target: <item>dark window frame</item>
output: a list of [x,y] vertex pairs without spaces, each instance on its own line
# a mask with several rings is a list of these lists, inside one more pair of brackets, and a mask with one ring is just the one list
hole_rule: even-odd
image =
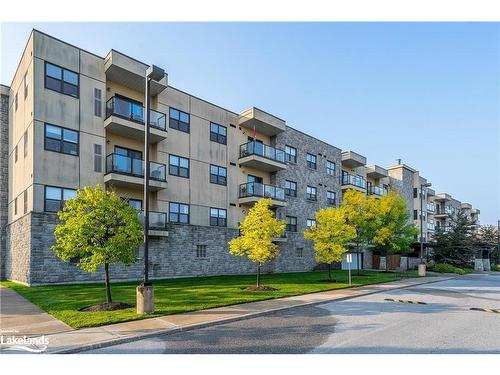
[[[210,141],[225,145],[227,145],[227,127],[224,126],[216,123],[210,122]],[[217,132],[212,131],[212,126],[218,127],[217,128]],[[225,135],[220,133],[221,129],[225,129],[224,130]]]
[[[307,185],[306,190],[306,196],[307,200],[313,201],[317,201],[317,188],[313,186],[309,185]],[[310,189],[315,192],[313,193],[315,194],[308,192],[308,189]]]
[[[316,225],[316,220],[314,219],[306,219],[306,227],[309,228]],[[311,223],[311,225],[307,225],[309,224],[310,221]]]
[[[169,169],[169,175],[175,176],[183,178],[190,178],[190,159],[177,155],[173,154],[169,154],[169,165],[168,163]],[[180,164],[180,160],[182,159],[187,160],[188,165],[187,169],[186,167],[181,167]],[[175,157],[179,159],[179,165],[176,165],[171,163],[171,157]],[[181,170],[187,170],[187,175],[185,176],[181,175]],[[177,172],[175,172],[175,167],[177,170]]]
[[297,258],[303,258],[303,252],[304,248],[302,247],[296,247],[296,251],[295,254]]
[[[77,192],[77,189],[66,188],[57,186],[49,185],[44,185],[44,212],[48,212],[55,213],[63,209],[65,200],[64,199],[64,191],[67,190]],[[51,201],[59,201],[60,207],[61,208],[57,211],[52,211],[47,210],[47,188],[52,188],[59,189],[60,191],[60,200],[48,199]]]
[[[189,225],[190,223],[190,205],[188,204],[177,202],[169,202],[169,213],[168,217],[169,223],[176,224],[185,225]],[[187,214],[183,213],[181,213],[181,209],[180,211],[181,206],[186,206],[187,208],[188,213]],[[178,211],[176,212],[172,211],[172,205],[177,205],[178,207]],[[187,222],[184,222],[179,219],[181,219],[181,215],[183,215],[187,217]],[[178,219],[174,221],[173,219],[172,221],[172,214],[174,214],[178,215]]]
[[[317,170],[317,155],[312,154],[308,153],[307,152],[306,157],[307,167],[311,169]],[[314,158],[314,162],[310,160],[309,161],[309,157]]]
[[[336,192],[328,190],[326,193],[327,204],[330,206],[336,206]],[[333,194],[333,198],[330,198],[329,195],[330,193]]]
[[[297,232],[297,217],[291,216],[286,216],[286,231],[289,232]],[[291,221],[295,223],[288,222]],[[292,220],[289,220],[290,219]]]
[[[223,186],[227,186],[227,168],[213,164],[210,164],[209,169],[209,181],[210,183],[219,185]],[[225,175],[223,177],[219,172],[221,168],[225,171]],[[212,171],[212,167],[217,168],[217,174],[213,174]]]
[[[327,160],[326,167],[327,175],[331,176],[335,176],[335,174],[336,164],[333,162],[329,160]],[[330,167],[330,164],[333,165],[333,168]],[[331,170],[331,174],[330,172]]]
[[[44,150],[63,154],[78,157],[79,155],[79,150],[80,142],[79,131],[72,129],[53,124],[49,123],[44,123]],[[50,126],[61,129],[61,139],[58,139],[47,137],[47,126]],[[75,132],[77,136],[77,143],[70,141],[64,140],[64,130]],[[47,138],[48,138],[54,141],[58,141],[60,144],[60,150],[56,150],[47,148]],[[64,143],[69,143],[76,146],[76,155],[68,152],[64,152]]]
[[196,247],[196,258],[199,259],[203,259],[207,258],[207,245],[205,244],[197,244]]
[[[52,91],[56,92],[75,98],[80,98],[80,74],[76,72],[58,65],[47,61],[45,61],[44,66],[44,87]],[[61,78],[59,79],[52,77],[48,77],[60,83],[60,89],[58,90],[54,88],[47,86],[47,65],[51,65],[60,69],[61,69]],[[78,81],[77,85],[64,80],[64,71],[67,71],[76,75]],[[65,92],[64,88],[64,84],[71,86],[76,88],[76,95],[72,95],[71,93]]]
[[[297,197],[297,184],[295,181],[289,180],[285,180],[285,187],[284,185],[285,196],[293,197]],[[293,190],[292,185],[294,185],[294,189]],[[291,187],[287,187],[287,183],[289,186]]]
[[[169,128],[170,128],[181,131],[185,133],[190,133],[190,114],[172,107],[170,107],[169,110]],[[188,120],[187,124],[186,122],[180,120],[180,114],[182,113],[188,116]],[[172,116],[172,111],[177,111],[179,114],[179,118],[177,119],[173,117]],[[181,127],[181,124],[184,125],[184,128]]]
[[[293,147],[294,146],[287,145],[285,144],[284,152],[285,154],[285,161],[288,162],[295,164],[297,163],[297,148]],[[294,154],[290,153],[287,152],[287,148],[294,151]]]
[[[218,208],[214,207],[210,207],[209,212],[209,220],[210,226],[225,227],[227,227],[227,209]],[[212,216],[212,210],[216,210],[217,212],[217,216]],[[224,211],[224,217],[221,217],[220,213]]]

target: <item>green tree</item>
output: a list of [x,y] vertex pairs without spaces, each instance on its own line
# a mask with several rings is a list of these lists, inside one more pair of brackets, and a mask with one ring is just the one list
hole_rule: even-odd
[[95,272],[100,266],[104,265],[105,277],[106,299],[108,303],[112,302],[111,291],[109,279],[109,264],[122,263],[129,265],[136,261],[134,250],[143,243],[143,226],[139,219],[137,211],[113,192],[105,191],[98,185],[94,187],[85,187],[78,192],[76,197],[67,201],[63,209],[57,213],[61,222],[57,225],[54,232],[55,238],[55,244],[52,248],[56,255],[64,261],[76,259],[80,268],[87,272]]
[[374,203],[377,214],[375,219],[373,243],[377,249],[383,250],[387,250],[394,253],[402,253],[404,254],[412,252],[411,244],[418,233],[416,226],[410,222],[410,216],[404,198],[399,194],[395,192],[390,192],[380,198]]
[[456,216],[449,215],[448,220],[450,223],[448,231],[437,231],[433,238],[433,258],[438,263],[447,263],[460,268],[471,267],[478,248],[478,243],[475,223],[468,218],[464,213],[460,212]]
[[257,264],[257,280],[256,285],[260,288],[260,274],[261,266],[275,258],[279,253],[278,246],[273,242],[273,238],[278,238],[285,232],[286,223],[282,220],[276,220],[274,213],[270,208],[272,203],[271,199],[261,199],[252,207],[251,207],[248,214],[240,224],[239,228],[241,235],[232,239],[229,243],[229,251],[232,255],[241,256],[245,256],[251,261]]
[[490,257],[492,264],[496,265],[500,264],[500,234],[497,227],[492,225],[488,225],[484,226],[481,226],[478,231],[478,237],[479,245],[484,248],[490,249]]
[[326,263],[328,267],[329,280],[332,280],[331,271],[331,263],[341,261],[343,252],[344,253],[348,250],[346,244],[357,236],[355,228],[347,223],[346,213],[344,208],[331,208],[321,209],[315,213],[316,224],[304,232],[304,237],[313,241],[316,261],[320,263]]
[[361,266],[360,257],[360,253],[362,249],[370,245],[376,233],[378,223],[376,219],[378,214],[379,208],[377,200],[374,196],[366,196],[366,194],[352,189],[349,189],[343,194],[341,207],[344,210],[347,224],[351,226],[355,229],[356,236],[353,240],[356,250],[358,267],[357,270],[359,276]]

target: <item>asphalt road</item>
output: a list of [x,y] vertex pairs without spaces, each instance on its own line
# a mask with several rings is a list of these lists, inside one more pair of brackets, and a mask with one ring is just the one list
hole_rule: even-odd
[[[296,308],[266,316],[205,328],[99,349],[88,353],[163,353],[167,354],[234,353],[336,353],[348,354],[383,353],[387,354],[400,353],[472,353],[500,353],[500,314],[468,310],[472,308],[500,309],[500,273],[494,274],[470,275],[451,280],[328,303],[313,307]],[[385,299],[416,300],[427,304],[414,304],[386,301]]]

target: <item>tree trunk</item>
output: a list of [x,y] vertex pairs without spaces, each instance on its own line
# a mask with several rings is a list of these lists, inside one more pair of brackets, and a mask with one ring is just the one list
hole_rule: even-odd
[[329,280],[332,280],[331,269],[331,263],[328,263],[328,272]]
[[109,276],[109,264],[107,263],[104,264],[105,275],[105,279],[106,295],[106,301],[109,303],[113,302],[112,301],[111,291],[110,287]]
[[259,263],[257,263],[257,275],[256,286],[259,287],[260,285],[260,274],[261,264]]
[[357,247],[356,251],[357,249],[357,275],[360,276],[360,257],[359,246],[357,243],[356,247]]

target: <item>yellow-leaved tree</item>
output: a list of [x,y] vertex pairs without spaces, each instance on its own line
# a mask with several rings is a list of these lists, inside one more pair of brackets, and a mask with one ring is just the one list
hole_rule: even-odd
[[274,212],[270,209],[272,202],[270,199],[260,199],[249,211],[245,219],[241,222],[239,227],[241,235],[232,239],[229,243],[229,250],[230,254],[238,256],[245,256],[251,261],[257,264],[257,288],[260,288],[260,270],[262,265],[270,261],[279,255],[278,246],[273,242],[273,238],[279,237],[284,233],[286,225],[285,221],[276,219]]
[[321,209],[315,213],[316,224],[304,232],[304,237],[313,241],[316,261],[320,263],[326,263],[328,267],[329,280],[332,280],[331,271],[331,263],[341,261],[343,252],[344,253],[348,250],[346,244],[351,241],[356,237],[356,232],[355,228],[347,223],[346,213],[343,207],[336,208],[330,207],[331,208]]

